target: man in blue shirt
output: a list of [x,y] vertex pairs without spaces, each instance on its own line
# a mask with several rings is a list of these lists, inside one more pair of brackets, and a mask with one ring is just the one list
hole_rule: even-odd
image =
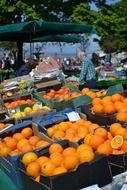
[[94,66],[91,60],[87,57],[86,57],[84,52],[79,52],[78,57],[79,61],[81,61],[82,66],[80,74],[79,82],[81,82],[85,83],[85,87],[87,87],[91,89],[95,89],[96,87],[96,71]]

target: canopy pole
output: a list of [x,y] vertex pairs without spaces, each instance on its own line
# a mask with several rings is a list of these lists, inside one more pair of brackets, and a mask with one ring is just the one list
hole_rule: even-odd
[[18,53],[17,57],[18,65],[22,64],[23,60],[23,42],[17,42]]

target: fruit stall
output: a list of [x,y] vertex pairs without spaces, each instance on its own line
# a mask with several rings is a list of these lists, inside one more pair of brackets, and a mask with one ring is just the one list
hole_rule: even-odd
[[[0,172],[0,182],[3,190],[9,189],[16,190],[66,190],[73,190],[84,189],[90,186],[96,186],[96,189],[100,189],[107,190],[113,188],[121,182],[123,187],[126,181],[127,157],[127,94],[122,85],[118,85],[112,86],[106,89],[96,90],[91,90],[87,88],[80,90],[74,84],[70,84],[63,85],[59,83],[56,87],[50,85],[45,88],[38,88],[37,84],[45,85],[45,81],[41,79],[38,83],[32,78],[28,77],[3,82],[0,87]],[[53,78],[50,82],[54,82]]]

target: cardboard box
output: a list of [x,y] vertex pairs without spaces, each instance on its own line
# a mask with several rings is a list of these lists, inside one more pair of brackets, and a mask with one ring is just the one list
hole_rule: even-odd
[[[8,155],[7,158],[7,159],[1,156],[0,157],[0,167],[10,178],[16,185],[18,188],[22,188],[23,186],[23,181],[21,179],[21,175],[19,169],[19,159],[21,155],[22,154],[15,156]],[[33,122],[28,121],[21,124],[18,124],[13,127],[13,129],[9,129],[4,133],[0,134],[0,138],[3,138],[7,136],[11,136],[15,133],[20,131],[24,128],[27,127],[31,127],[33,130],[33,134],[39,137],[44,140],[48,141],[50,143],[54,142],[45,135],[39,132],[37,127],[36,124],[31,123]],[[42,148],[43,150],[43,147]]]
[[[86,187],[90,185],[97,184],[100,186],[102,186],[111,182],[112,180],[112,175],[111,175],[107,160],[107,158],[103,155],[97,155],[95,159],[91,162],[87,163],[83,163],[78,166],[74,169],[69,171],[69,172],[62,174],[49,177],[41,175],[40,180],[40,184],[39,182],[37,187],[37,182],[34,181],[25,171],[25,169],[21,162],[21,172],[24,182],[25,189],[28,190],[29,186],[29,184],[34,184],[34,186],[29,189],[34,190],[35,187],[40,190],[44,185],[50,189],[48,190],[76,190],[81,188]],[[68,141],[61,141],[57,142],[59,143],[65,148],[69,146],[76,147],[77,147],[77,145]],[[44,155],[42,156],[46,156],[49,154],[48,151],[48,147],[44,149],[43,150],[35,151],[39,156]]]

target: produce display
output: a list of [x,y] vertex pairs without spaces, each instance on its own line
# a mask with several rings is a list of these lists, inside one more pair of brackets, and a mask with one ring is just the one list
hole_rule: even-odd
[[50,138],[52,138],[54,140],[60,139],[64,140],[65,139],[69,140],[73,142],[77,142],[81,139],[83,138],[90,132],[94,129],[98,127],[100,127],[100,126],[96,124],[89,121],[88,121],[81,119],[75,122],[65,121],[66,122],[61,122],[58,124],[56,124],[51,127],[47,128],[45,126],[46,132]]
[[[28,190],[25,183],[32,179],[36,189],[40,188],[42,184],[49,189],[58,190],[61,188],[54,188],[55,180],[59,179],[62,184],[68,184],[66,174],[72,177],[72,182],[75,175],[78,180],[79,190],[88,186],[84,184],[85,178],[87,182],[90,176],[91,180],[89,184],[100,184],[100,177],[97,177],[103,173],[104,182],[103,185],[111,182],[113,176],[126,171],[127,165],[127,129],[126,125],[127,119],[127,98],[124,92],[118,93],[116,87],[116,92],[109,93],[109,89],[105,90],[92,90],[88,88],[84,88],[81,90],[70,88],[68,86],[64,86],[57,90],[47,88],[46,90],[40,93],[44,101],[44,102],[35,96],[34,92],[33,81],[23,79],[16,82],[12,81],[0,86],[0,111],[0,161],[0,167],[3,171],[2,165],[7,165],[7,170],[10,172],[4,171],[7,175],[11,174],[10,178],[13,182],[16,175],[17,177],[17,185],[18,189],[25,184],[25,189]],[[105,123],[104,125],[97,124],[96,117],[99,115],[103,116],[107,118],[111,116],[117,120],[111,124]],[[70,118],[67,113],[76,111],[79,115],[80,119]],[[56,107],[52,107],[50,103],[63,104],[65,100],[65,107],[63,111],[59,105],[59,112]],[[82,117],[81,108],[82,106],[86,106],[86,117]],[[95,121],[90,120],[88,116],[88,110],[95,116]],[[75,103],[78,98],[76,98],[81,96],[87,99],[81,99],[81,105]],[[8,117],[15,120],[17,124],[13,124],[7,120]],[[2,119],[2,112],[5,111],[5,124]],[[25,182],[23,177],[19,175],[23,172],[27,179]],[[68,102],[74,102],[75,107],[70,103],[68,108]],[[108,173],[109,180],[104,177]],[[89,103],[82,101],[89,99]],[[73,186],[68,190],[75,190]],[[83,172],[80,177],[78,172]],[[27,122],[29,123],[28,126],[24,126]],[[68,143],[63,145],[62,142],[66,142]],[[102,164],[105,168],[100,168]],[[28,96],[24,93],[28,92]],[[21,181],[19,180],[19,176],[21,177]],[[66,108],[71,111],[66,111]],[[17,163],[20,162],[21,166]],[[87,177],[87,175],[92,175]]]
[[12,109],[17,107],[21,105],[34,103],[32,99],[24,99],[20,100],[16,100],[11,102],[8,102],[4,103],[4,106],[8,109]]
[[92,108],[91,106],[92,111],[96,112],[94,113],[103,114],[109,114],[107,115],[115,114],[116,119],[120,121],[125,122],[127,121],[127,98],[119,94],[115,94],[111,96],[105,96],[105,97],[101,99],[102,98],[97,98],[93,99],[92,104]]
[[33,150],[33,149],[45,146],[49,144],[50,143],[46,141],[35,135],[34,135],[33,131],[30,127],[26,127],[19,132],[14,133],[12,136],[7,136],[0,140],[0,155],[6,157],[7,157],[8,154],[12,156],[15,156],[25,152]]
[[29,107],[30,106],[26,106],[23,110],[24,111],[19,111],[11,115],[13,116],[11,117],[18,118],[16,119],[28,116],[34,114],[39,112],[37,111],[41,111],[41,113],[44,111],[50,111],[50,108],[46,106],[44,106],[40,105],[36,103],[34,104],[33,105]]
[[52,98],[58,99],[59,103],[61,101],[66,101],[71,99],[82,95],[86,95],[92,98],[94,98],[106,95],[106,91],[105,90],[94,92],[91,90],[87,88],[83,88],[81,92],[74,92],[72,91],[68,88],[63,88],[59,89],[58,91],[56,91],[52,89],[47,93],[46,94],[42,94],[43,97],[48,100]]
[[74,169],[75,168],[81,163],[89,162],[89,161],[93,160],[95,156],[94,152],[90,146],[88,145],[81,145],[77,148],[72,147],[70,146],[66,148],[63,148],[60,144],[56,143],[54,143],[49,147],[49,151],[48,156],[43,155],[38,157],[37,154],[36,154],[32,152],[27,153],[22,157],[22,161],[24,164],[26,168],[27,173],[34,178],[35,178],[36,181],[39,181],[40,175],[49,176],[57,175],[62,174],[69,171]]

